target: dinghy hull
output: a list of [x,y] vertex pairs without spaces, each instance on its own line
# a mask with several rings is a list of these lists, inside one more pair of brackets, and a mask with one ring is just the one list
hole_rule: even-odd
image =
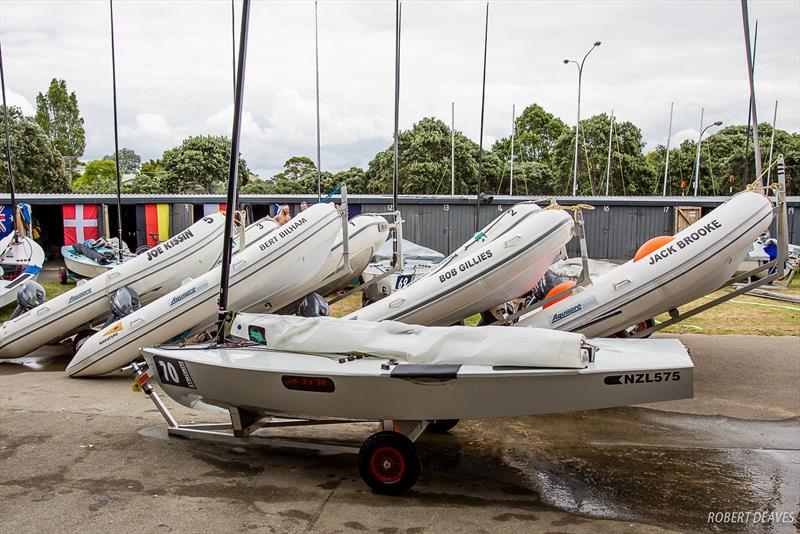
[[151,374],[155,375],[164,391],[180,404],[194,408],[210,405],[223,408],[236,407],[251,414],[314,419],[384,420],[433,420],[507,417],[603,408],[688,398],[693,395],[693,365],[685,348],[678,340],[590,340],[599,347],[596,360],[584,369],[549,369],[496,367],[473,365],[390,365],[388,360],[377,358],[357,359],[350,361],[316,355],[280,352],[258,347],[223,347],[214,349],[155,347],[142,350]]

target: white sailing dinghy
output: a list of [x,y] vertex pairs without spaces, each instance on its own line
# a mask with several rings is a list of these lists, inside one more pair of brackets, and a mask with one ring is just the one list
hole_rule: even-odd
[[421,278],[381,300],[350,314],[345,318],[370,321],[389,320],[432,326],[439,325],[446,326],[520,296],[528,291],[540,280],[562,248],[573,236],[573,219],[563,210],[543,210],[532,204],[522,204],[511,208],[464,246]]
[[666,236],[655,238],[642,246],[634,259],[593,279],[590,285],[575,288],[572,294],[523,316],[514,326],[525,326],[566,330],[599,337],[612,335],[713,292],[729,280],[745,257],[755,238],[768,229],[773,219],[773,205],[766,195],[753,191],[743,191],[674,236]]
[[113,268],[104,275],[85,282],[47,302],[0,325],[0,358],[13,358],[22,356],[50,342],[64,339],[77,332],[87,330],[96,323],[107,317],[111,310],[110,299],[119,289],[127,288],[135,293],[143,303],[180,285],[181,281],[208,271],[219,259],[224,227],[224,216],[218,213],[203,218],[179,234],[149,250],[135,259]]
[[25,282],[36,280],[41,270],[46,256],[40,245],[29,236],[13,230],[0,241],[0,270],[3,274],[0,278],[0,307],[5,306],[15,301],[17,297],[17,291]]
[[[100,330],[85,341],[67,367],[65,372],[72,377],[93,376],[105,374],[116,370],[137,358],[141,347],[162,343],[198,332],[212,325],[217,318],[221,268],[218,266],[212,270]],[[230,304],[240,309],[251,309],[287,292],[290,288],[302,285],[317,274],[328,256],[340,225],[341,216],[333,204],[315,204],[283,226],[277,227],[232,257],[230,280]]]
[[[156,347],[142,349],[147,368],[135,366],[137,379],[169,423],[169,434],[237,441],[247,437],[264,438],[254,432],[263,427],[357,421],[382,421],[384,430],[373,435],[358,448],[314,442],[275,440],[275,445],[358,452],[360,476],[378,493],[399,494],[414,485],[421,467],[413,441],[429,426],[444,432],[462,419],[510,417],[612,407],[688,398],[693,395],[693,364],[684,346],[677,340],[598,339],[586,344],[583,335],[537,329],[511,329],[504,327],[425,327],[400,323],[242,314],[234,321],[233,330],[267,345],[246,343],[216,346]],[[157,380],[165,393],[179,403],[195,409],[224,408],[231,416],[231,424],[178,424],[148,381]]]

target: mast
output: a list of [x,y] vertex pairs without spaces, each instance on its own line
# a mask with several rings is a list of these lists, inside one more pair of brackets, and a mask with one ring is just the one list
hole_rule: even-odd
[[775,135],[776,120],[777,116],[778,101],[776,99],[775,103],[773,119],[771,137],[769,154],[767,176],[766,181],[766,185],[769,186],[771,178],[772,161]]
[[486,4],[484,46],[483,67],[481,111],[478,161],[478,167],[477,186],[475,212],[475,228],[476,234],[480,229],[480,201],[482,174],[482,154],[484,125],[485,105],[486,70],[488,43],[488,29],[489,7],[488,0]]
[[[744,157],[744,186],[748,186],[749,166],[748,160],[749,156],[749,146],[752,123],[752,100],[748,99],[748,114],[746,132],[745,130],[746,138]],[[756,57],[758,30],[758,20],[756,20],[755,25],[753,44],[753,68],[754,70]]]
[[16,201],[12,167],[11,158],[10,130],[9,125],[9,116],[6,97],[4,78],[4,72],[2,58],[2,48],[0,45],[0,85],[2,89],[3,111],[5,127],[7,169],[9,182],[11,203],[11,217],[14,228],[14,243],[18,243],[18,235],[16,231]]
[[752,107],[753,137],[753,141],[756,173],[760,185],[763,185],[763,180],[761,176],[762,168],[760,145],[759,138],[756,99],[754,84],[754,55],[751,51],[749,24],[748,5],[747,0],[741,0],[743,24],[743,28],[744,32],[750,91],[750,102]]
[[[398,199],[399,175],[399,109],[400,87],[400,56],[401,8],[400,1],[396,0],[395,43],[395,73],[394,128],[393,165],[393,201],[392,205],[395,212],[399,212]],[[392,267],[396,266],[399,258],[399,245],[397,240],[398,234],[395,228],[394,232],[393,253]]]
[[614,115],[614,111],[612,108],[610,117],[609,128],[609,135],[608,150],[607,161],[606,178],[605,195],[608,196],[609,194],[610,172],[611,168],[612,142],[613,129]]
[[119,157],[118,128],[117,98],[116,85],[115,56],[114,22],[113,11],[113,0],[109,0],[110,14],[111,42],[112,76],[113,109],[114,123],[115,163],[117,203],[117,225],[119,245],[118,250],[120,264],[123,262],[123,240],[122,225],[121,202],[121,179]]
[[510,186],[509,195],[513,197],[513,182],[514,160],[514,152],[515,130],[515,106],[516,105],[512,104],[512,125],[511,148],[510,176]]
[[455,181],[455,141],[454,118],[454,102],[451,102],[451,195],[454,195]]
[[321,200],[321,148],[320,125],[320,112],[319,69],[318,23],[318,8],[317,1],[315,0],[314,6],[315,8],[315,64],[316,86],[316,124],[317,146],[317,184],[318,204]]
[[666,145],[665,167],[664,174],[663,188],[662,192],[662,196],[666,196],[667,186],[669,167],[669,154],[673,116],[674,102],[670,105],[670,115],[668,133]]
[[216,341],[222,341],[224,334],[223,324],[227,310],[230,268],[234,219],[238,200],[238,160],[240,140],[244,85],[244,80],[249,22],[250,0],[243,0],[243,4],[241,19],[240,44],[238,54],[238,62],[236,80],[236,89],[234,101],[234,113],[231,145],[225,226],[221,272],[218,321],[219,327]]
[[232,85],[233,93],[234,100],[236,93],[236,54],[235,31],[235,8],[234,4],[235,0],[231,0],[231,26],[232,58]]

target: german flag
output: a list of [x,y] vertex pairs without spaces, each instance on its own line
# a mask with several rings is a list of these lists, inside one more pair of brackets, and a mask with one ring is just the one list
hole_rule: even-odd
[[149,247],[155,246],[158,242],[167,240],[170,236],[169,232],[170,222],[170,208],[169,204],[146,204],[136,206],[137,232],[137,246],[147,245]]

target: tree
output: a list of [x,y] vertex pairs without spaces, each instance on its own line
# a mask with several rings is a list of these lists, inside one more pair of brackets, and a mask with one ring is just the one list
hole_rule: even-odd
[[[446,194],[450,193],[451,177],[451,130],[444,122],[434,118],[423,118],[409,129],[399,133],[399,192],[406,194]],[[455,194],[476,194],[478,177],[478,145],[457,131],[455,137]],[[366,176],[369,186],[369,192],[388,193],[392,192],[393,166],[393,147],[391,146],[375,156],[368,166]],[[502,164],[497,155],[484,149],[481,191],[494,192],[502,172]]]
[[[539,105],[534,103],[525,108],[521,115],[515,118],[515,166],[518,161],[535,161],[546,164],[550,164],[555,143],[563,134],[569,131],[567,125],[557,117],[547,112]],[[495,142],[493,149],[505,161],[510,161],[511,145],[511,135]]]
[[85,147],[84,119],[80,115],[75,92],[68,93],[65,81],[53,78],[46,93],[38,93],[36,99],[36,106],[35,121],[40,126],[56,149],[63,156],[71,160],[68,167],[72,168],[72,162],[83,154]]
[[105,160],[95,160],[88,162],[82,175],[73,181],[72,187],[75,192],[90,193],[116,193],[116,166],[113,160],[103,159]]
[[[119,150],[120,170],[121,174],[133,174],[138,173],[141,166],[141,158],[134,150],[127,148],[122,148]],[[114,154],[104,156],[103,160],[115,160]]]
[[[611,173],[609,180],[609,193],[613,195],[651,195],[657,186],[656,172],[644,157],[642,136],[639,128],[629,121],[621,122],[615,121],[612,138]],[[581,121],[579,145],[578,195],[602,195],[605,191],[606,170],[608,158],[609,116],[603,113]],[[555,181],[553,190],[558,194],[571,194],[574,156],[574,132],[566,131],[558,140],[554,148],[552,167]]]
[[[23,116],[20,109],[12,106],[8,108],[12,167],[15,183],[15,187],[18,192],[35,193],[58,193],[70,191],[70,182],[61,155],[52,144],[40,126],[30,118]],[[6,147],[5,143],[0,143],[0,153],[4,162],[7,157]],[[0,191],[9,192],[9,186],[4,177]],[[0,118],[0,128],[4,131],[6,122]]]
[[[230,140],[223,136],[192,136],[184,140],[180,146],[165,151],[162,156],[163,166],[165,173],[162,181],[164,192],[175,193],[215,193],[220,185],[224,188],[228,178],[231,144]],[[250,172],[244,159],[240,157],[238,162],[240,183],[243,187],[247,182]]]

